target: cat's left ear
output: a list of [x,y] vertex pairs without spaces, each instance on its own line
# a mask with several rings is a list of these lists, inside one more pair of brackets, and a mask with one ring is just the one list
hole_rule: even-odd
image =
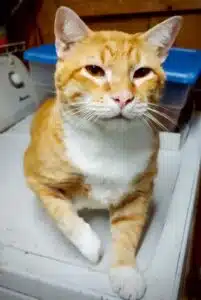
[[82,39],[92,33],[92,32],[87,26],[74,11],[69,8],[65,7],[59,7],[56,13],[54,27],[55,39],[55,43],[57,55],[59,58],[63,59],[67,53],[70,47],[78,41]]
[[181,27],[183,18],[179,16],[174,16],[160,23],[149,30],[143,34],[143,38],[145,39],[151,44],[157,48],[158,54],[161,60],[161,62],[164,62],[168,54],[169,49],[170,49],[174,42],[178,34]]

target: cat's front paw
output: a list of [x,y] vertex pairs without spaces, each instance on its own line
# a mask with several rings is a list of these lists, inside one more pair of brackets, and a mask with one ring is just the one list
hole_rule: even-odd
[[83,226],[82,231],[81,231],[77,241],[77,245],[80,251],[83,255],[85,257],[90,261],[93,263],[98,263],[102,255],[102,251],[101,242],[98,236],[97,235],[88,224],[85,224],[85,226]]
[[132,267],[126,266],[121,266],[119,267],[115,267],[111,268],[110,273],[110,278],[113,290],[122,298],[128,300],[135,300],[140,299],[144,296],[146,289],[146,285],[142,276],[137,269]]

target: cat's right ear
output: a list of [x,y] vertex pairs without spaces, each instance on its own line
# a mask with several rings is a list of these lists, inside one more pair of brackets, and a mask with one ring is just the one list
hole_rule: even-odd
[[57,55],[59,58],[64,59],[69,49],[73,44],[87,36],[92,32],[87,26],[74,11],[69,8],[65,7],[59,7],[56,13],[54,26],[55,40],[55,44]]

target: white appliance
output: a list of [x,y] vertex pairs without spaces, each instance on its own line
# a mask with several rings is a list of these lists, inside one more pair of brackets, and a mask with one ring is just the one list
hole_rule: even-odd
[[[104,213],[89,213],[84,215],[101,237],[105,250],[105,254],[99,265],[94,266],[87,262],[73,246],[64,238],[44,211],[39,202],[27,187],[23,175],[23,154],[29,140],[29,130],[32,117],[26,110],[22,120],[0,135],[0,299],[5,300],[91,300],[100,299],[114,300],[119,298],[112,292],[108,276],[110,238],[108,216]],[[154,214],[138,254],[138,264],[144,272],[148,288],[143,300],[176,300],[178,296],[189,238],[192,224],[192,216],[194,208],[199,177],[201,154],[201,117],[194,117],[191,123],[188,136],[179,148],[177,134],[172,133],[161,134],[161,146],[159,158],[159,173],[156,183],[154,200],[155,206]],[[13,124],[14,118],[9,114],[13,104],[15,114],[21,111],[21,103],[17,97],[16,103],[10,103],[10,109],[0,94],[1,109],[4,113],[5,124]],[[17,96],[26,96],[26,92]],[[35,103],[34,96],[30,102]],[[0,128],[5,128],[3,123]],[[16,117],[15,122],[20,118]]]
[[7,54],[4,51],[4,54],[0,55],[0,108],[0,131],[2,131],[14,124],[25,117],[34,110],[35,110],[38,104],[37,101],[37,96],[33,85],[27,69],[17,56],[11,53]]

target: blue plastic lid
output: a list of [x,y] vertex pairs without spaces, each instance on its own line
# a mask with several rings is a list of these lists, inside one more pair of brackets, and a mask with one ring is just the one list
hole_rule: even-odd
[[[201,73],[201,51],[199,50],[188,49],[178,48],[172,48],[169,53],[168,57],[164,64],[164,68],[167,76],[168,81],[177,83],[193,85]],[[24,59],[30,62],[33,62],[45,64],[55,64],[57,60],[56,52],[55,47],[52,43],[51,45],[43,45],[29,49],[24,52]]]
[[55,46],[52,44],[50,44],[45,45],[41,45],[37,47],[34,47],[29,49],[24,52],[24,59],[30,62],[34,62],[44,64],[56,64],[57,58]]

